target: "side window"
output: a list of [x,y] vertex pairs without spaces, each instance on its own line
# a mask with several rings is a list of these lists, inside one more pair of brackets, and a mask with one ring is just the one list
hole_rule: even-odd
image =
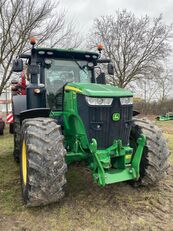
[[80,75],[80,82],[87,82],[87,83],[91,81],[91,77],[90,70],[89,72],[86,66],[82,71],[81,69],[79,73]]
[[84,82],[88,83],[89,82],[88,75],[88,71],[86,67],[84,69],[79,71],[80,78],[80,82],[83,82],[86,83]]

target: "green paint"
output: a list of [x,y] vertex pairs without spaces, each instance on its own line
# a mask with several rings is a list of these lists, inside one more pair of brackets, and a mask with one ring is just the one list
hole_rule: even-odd
[[158,116],[156,119],[156,120],[163,121],[173,120],[173,115],[166,115],[164,116]]
[[87,83],[69,83],[68,86],[72,86],[82,91],[81,94],[82,94],[93,97],[95,96],[96,97],[131,97],[133,96],[133,93],[131,91],[124,89],[113,86],[108,84],[104,85],[105,84]]
[[135,171],[135,172],[136,176],[135,174],[136,179],[139,179],[140,175],[140,164],[142,156],[144,145],[145,147],[146,139],[146,138],[143,134],[140,138],[138,138],[137,142],[138,146],[135,154],[132,161],[132,169],[136,170]]
[[113,113],[112,118],[113,121],[119,121],[120,119],[120,113]]
[[[138,140],[138,147],[136,151],[133,156],[133,161],[132,159],[133,149],[128,146],[122,146],[121,141],[117,140],[115,140],[113,145],[108,148],[104,150],[97,150],[96,141],[93,140],[92,144],[90,145],[91,151],[95,160],[95,162],[92,166],[95,171],[93,173],[93,178],[95,182],[102,186],[118,182],[130,180],[136,180],[139,178],[140,174],[140,163],[143,151],[144,146],[146,141],[146,138],[142,135]],[[127,161],[127,157],[128,155],[128,159]],[[111,162],[112,159],[112,164]]]
[[129,180],[133,180],[134,178],[133,174],[131,172],[130,168],[126,167],[128,168],[123,169],[111,170],[110,171],[105,173],[105,184],[111,184],[120,182]]

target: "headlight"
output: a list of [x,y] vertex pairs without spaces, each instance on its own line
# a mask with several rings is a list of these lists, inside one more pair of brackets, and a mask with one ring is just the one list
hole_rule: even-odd
[[106,105],[111,105],[113,100],[113,98],[102,98],[88,97],[86,96],[85,98],[88,104],[91,105],[101,105],[99,106]]
[[121,105],[129,105],[133,104],[133,97],[123,97],[125,98],[120,98]]

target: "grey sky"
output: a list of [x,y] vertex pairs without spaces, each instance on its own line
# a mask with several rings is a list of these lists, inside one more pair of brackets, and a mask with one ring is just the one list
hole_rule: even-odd
[[135,15],[139,16],[147,14],[148,15],[152,17],[157,17],[161,12],[163,15],[163,19],[164,19],[166,23],[172,23],[173,21],[173,12],[172,14],[173,6],[173,0],[61,0],[61,6],[65,7],[66,11],[67,10],[70,17],[74,18],[75,21],[82,34],[86,34],[86,33],[91,26],[94,18],[101,16],[101,15],[114,14],[115,11],[119,9],[121,10],[126,8],[128,11],[132,11]]

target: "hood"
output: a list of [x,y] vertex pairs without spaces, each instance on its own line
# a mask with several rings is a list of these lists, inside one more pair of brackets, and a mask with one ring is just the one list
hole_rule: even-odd
[[94,97],[95,95],[95,97],[99,96],[104,97],[132,97],[133,95],[133,93],[131,91],[121,88],[116,87],[108,84],[104,85],[106,84],[87,83],[68,83],[68,85],[64,88],[67,90],[72,90],[78,93],[89,96]]

